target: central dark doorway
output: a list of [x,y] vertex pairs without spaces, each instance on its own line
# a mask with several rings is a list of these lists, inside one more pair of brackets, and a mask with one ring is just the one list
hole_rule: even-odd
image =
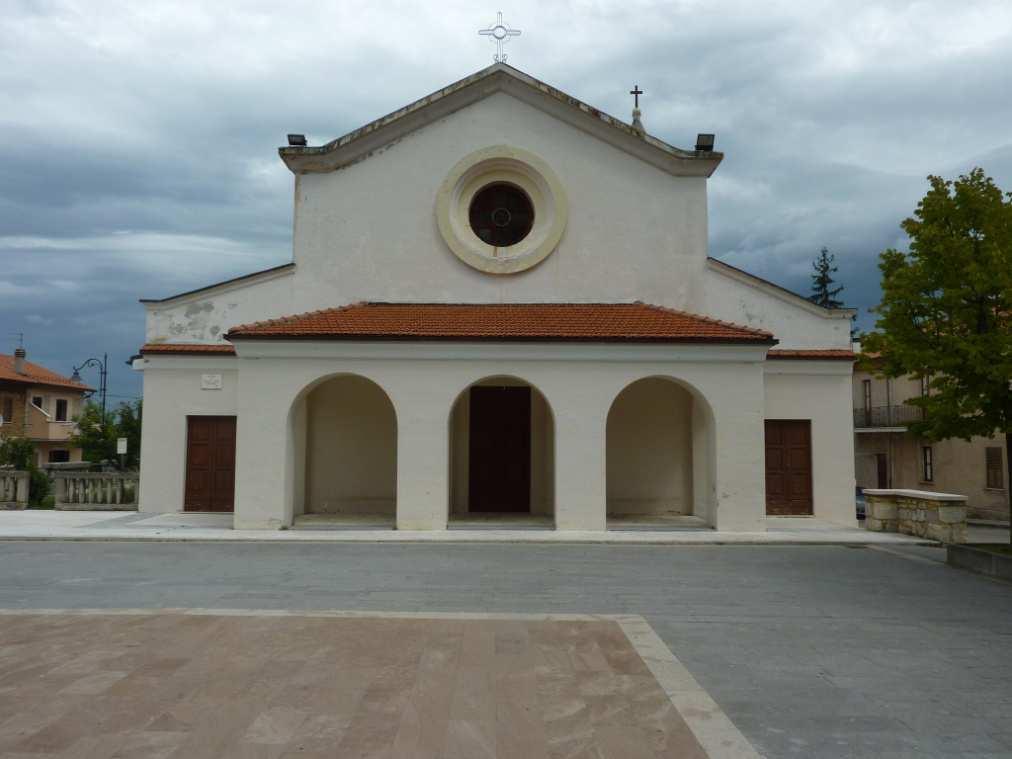
[[530,513],[531,469],[531,388],[511,386],[477,386],[470,389],[469,458],[469,508],[470,512]]

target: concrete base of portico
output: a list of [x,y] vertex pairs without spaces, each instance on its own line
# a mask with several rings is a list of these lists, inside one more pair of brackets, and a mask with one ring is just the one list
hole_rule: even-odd
[[623,528],[593,531],[534,529],[522,524],[510,530],[507,525],[490,525],[487,530],[471,523],[467,528],[436,531],[395,530],[381,525],[349,524],[339,529],[328,529],[325,522],[301,523],[311,528],[268,531],[233,528],[233,515],[216,513],[126,514],[119,512],[61,512],[27,511],[0,512],[0,540],[193,541],[313,542],[484,543],[711,545],[737,544],[742,545],[780,544],[821,545],[934,545],[935,541],[894,533],[878,533],[810,518],[780,518],[771,520],[764,532],[743,532],[643,524]]

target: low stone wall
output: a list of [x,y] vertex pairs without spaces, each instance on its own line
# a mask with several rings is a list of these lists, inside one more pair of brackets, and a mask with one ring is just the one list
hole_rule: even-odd
[[865,528],[871,531],[897,532],[947,543],[966,543],[967,497],[962,495],[903,489],[865,489],[864,493],[866,500]]
[[135,472],[63,472],[52,473],[56,510],[137,510],[137,498],[139,475]]
[[29,499],[30,475],[28,471],[5,469],[0,469],[0,509],[14,510],[27,508]]

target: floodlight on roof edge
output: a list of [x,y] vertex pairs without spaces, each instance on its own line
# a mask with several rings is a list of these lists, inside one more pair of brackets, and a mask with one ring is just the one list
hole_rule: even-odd
[[696,152],[713,152],[715,141],[715,135],[706,133],[698,133],[695,148]]

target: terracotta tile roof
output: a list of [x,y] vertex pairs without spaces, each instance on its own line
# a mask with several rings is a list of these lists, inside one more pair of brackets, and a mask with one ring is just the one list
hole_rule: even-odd
[[140,348],[140,355],[147,355],[155,354],[168,355],[207,354],[232,355],[236,354],[233,346],[229,344],[196,344],[174,343],[147,343]]
[[771,349],[767,354],[768,359],[792,360],[799,359],[824,360],[840,360],[853,361],[858,357],[851,349]]
[[23,365],[25,373],[21,375],[14,370],[14,355],[0,354],[0,381],[18,382],[33,385],[41,385],[70,388],[84,392],[92,391],[92,388],[82,383],[74,382],[69,378],[59,374],[37,364],[25,360]]
[[279,339],[369,339],[538,341],[760,343],[774,342],[771,333],[673,310],[640,303],[611,303],[444,304],[428,303],[361,303],[234,327],[226,337],[231,340],[244,338]]

